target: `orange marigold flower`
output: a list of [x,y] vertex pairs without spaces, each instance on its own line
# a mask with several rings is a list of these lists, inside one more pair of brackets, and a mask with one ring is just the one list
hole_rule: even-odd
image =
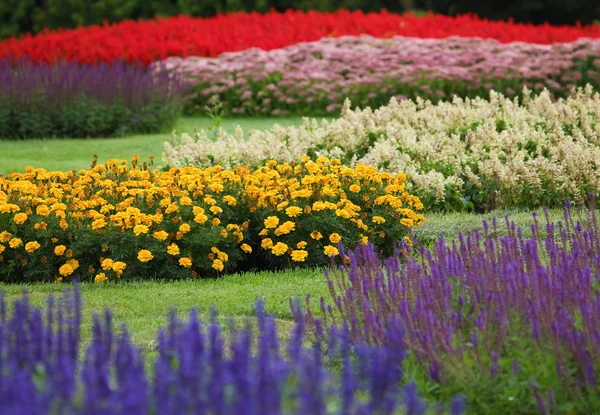
[[177,246],[174,242],[167,247],[167,253],[170,255],[178,255],[180,252],[178,245]]
[[211,222],[213,226],[219,226],[221,222],[220,219],[215,217],[216,218],[213,218]]
[[104,273],[100,273],[95,276],[94,281],[99,284],[107,280],[106,274]]
[[339,253],[338,249],[336,247],[329,245],[328,245],[324,247],[324,254],[329,257],[338,255]]
[[153,235],[154,238],[160,241],[163,241],[167,239],[168,238],[168,234],[166,231],[162,230],[160,231],[154,232]]
[[279,218],[278,218],[275,216],[268,216],[264,221],[265,228],[276,228],[279,223]]
[[215,259],[212,264],[212,268],[213,268],[218,271],[223,271],[224,267],[224,265],[222,261],[218,259]]
[[264,238],[261,243],[261,247],[264,249],[271,249],[273,246],[273,242],[271,238]]
[[12,236],[8,231],[4,231],[0,233],[0,242],[4,243],[9,242],[12,237]]
[[277,256],[280,256],[286,253],[288,249],[288,248],[287,244],[280,242],[279,242],[273,246],[271,250],[272,253]]
[[310,235],[312,239],[318,240],[322,239],[323,236],[322,235],[319,231],[313,231]]
[[66,250],[66,246],[62,245],[59,245],[55,247],[54,250],[55,255],[59,256],[63,255]]
[[59,268],[59,274],[65,277],[71,275],[74,271],[73,267],[69,264],[68,263],[63,265]]
[[26,251],[29,253],[31,253],[35,251],[40,248],[40,244],[36,241],[30,241],[32,242],[28,242],[25,246]]
[[377,224],[381,224],[385,223],[386,219],[380,216],[373,216],[372,221],[372,222]]
[[186,268],[191,268],[192,264],[192,262],[191,258],[180,258],[179,261],[179,265],[180,265]]
[[137,257],[140,262],[144,262],[144,263],[148,262],[154,258],[151,252],[148,250],[143,249],[138,252],[138,256]]
[[16,213],[14,217],[14,222],[18,225],[20,225],[24,223],[28,218],[27,214],[23,213]]
[[19,238],[12,238],[9,242],[9,246],[14,249],[18,247],[22,244],[22,240]]
[[332,233],[331,235],[330,233],[329,239],[331,243],[336,243],[336,244],[340,242],[341,240],[341,236],[337,233]]
[[291,257],[293,261],[298,262],[304,262],[307,256],[308,256],[308,252],[304,250],[293,250],[291,254]]
[[108,258],[105,259],[101,261],[101,268],[104,270],[111,270],[114,264],[114,262],[112,259]]
[[112,266],[112,270],[118,274],[116,275],[119,275],[123,273],[126,268],[126,263],[119,261],[115,261]]

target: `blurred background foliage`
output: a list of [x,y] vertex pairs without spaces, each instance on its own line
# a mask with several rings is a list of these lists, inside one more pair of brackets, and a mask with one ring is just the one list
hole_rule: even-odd
[[505,19],[512,18],[516,21],[524,22],[561,24],[592,23],[600,18],[600,1],[596,0],[400,0],[1,0],[0,5],[0,38],[40,32],[46,29],[73,28],[79,25],[85,26],[107,22],[116,22],[128,19],[148,19],[160,16],[166,17],[181,14],[193,16],[213,16],[218,13],[237,11],[247,11],[267,12],[272,9],[283,11],[290,9],[325,11],[333,11],[340,8],[370,12],[386,9],[393,12],[403,12],[411,10],[426,10],[449,15],[462,14],[471,12],[485,18],[496,19]]

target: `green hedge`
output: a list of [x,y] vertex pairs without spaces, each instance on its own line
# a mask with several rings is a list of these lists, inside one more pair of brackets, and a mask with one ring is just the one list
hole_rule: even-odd
[[479,0],[305,0],[1,0],[0,5],[0,38],[31,32],[36,33],[45,29],[70,28],[82,25],[100,24],[104,21],[115,22],[127,19],[152,18],[156,16],[170,16],[180,14],[195,16],[212,16],[219,12],[238,11],[253,11],[266,12],[273,8],[281,11],[292,8],[303,10],[331,11],[341,8],[353,10],[376,11],[384,8],[390,11],[401,12],[414,8],[432,10],[439,13],[450,14],[473,12],[483,17],[498,19],[513,18],[517,21],[530,21],[538,23],[548,21],[555,24],[576,22],[589,23],[600,18],[600,3],[595,0],[490,0],[483,2]]

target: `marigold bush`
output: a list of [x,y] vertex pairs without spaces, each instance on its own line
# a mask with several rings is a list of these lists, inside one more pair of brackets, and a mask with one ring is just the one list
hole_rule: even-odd
[[250,131],[246,140],[240,128],[233,135],[220,130],[213,141],[202,131],[194,138],[186,135],[165,144],[163,158],[166,164],[173,166],[191,165],[206,166],[214,162],[227,166],[246,164],[256,166],[271,158],[283,161],[299,160],[303,155],[334,157],[349,165],[363,163],[392,173],[399,172],[406,174],[408,190],[418,196],[428,209],[449,211],[458,210],[488,210],[499,207],[519,207],[560,206],[567,198],[581,203],[589,192],[600,192],[600,95],[589,86],[573,93],[567,98],[553,102],[547,90],[533,98],[526,89],[521,101],[491,91],[490,100],[456,98],[451,102],[441,102],[436,105],[420,99],[399,101],[392,99],[389,104],[374,111],[369,108],[352,110],[347,101],[340,118],[330,122],[305,119],[302,126],[282,128],[276,125],[270,131]]
[[234,53],[226,53],[215,59],[202,57],[170,58],[153,64],[161,71],[165,66],[181,74],[194,88],[186,108],[188,112],[201,112],[215,95],[231,114],[331,114],[340,110],[345,97],[362,106],[368,105],[374,108],[387,104],[391,97],[416,99],[418,97],[435,101],[451,99],[455,95],[466,97],[488,96],[490,88],[514,97],[525,85],[537,93],[548,87],[554,97],[563,97],[569,94],[570,88],[589,84],[600,86],[600,41],[587,38],[568,43],[546,45],[518,42],[504,44],[492,39],[454,37],[443,39],[424,39],[405,37],[379,39],[367,36],[329,38],[270,51],[263,51],[256,48]]
[[333,13],[289,11],[284,13],[271,12],[263,15],[256,13],[232,13],[205,19],[181,16],[147,21],[126,21],[116,24],[40,33],[35,36],[27,35],[21,39],[11,38],[0,43],[0,58],[10,58],[18,60],[26,56],[33,60],[48,63],[74,59],[81,63],[108,62],[119,59],[146,64],[172,56],[207,56],[214,57],[226,52],[238,51],[256,47],[266,50],[276,49],[302,42],[316,41],[322,38],[365,34],[386,39],[395,35],[424,38],[445,38],[451,36],[495,38],[504,43],[516,41],[545,44],[559,42],[569,42],[582,37],[600,38],[600,26],[560,26],[520,24],[482,19],[472,15],[452,17],[431,14],[425,17],[394,14],[385,12],[375,13],[349,12],[343,9]]
[[414,211],[424,209],[419,199],[405,192],[405,176],[377,172],[377,168],[358,165],[354,168],[344,166],[337,160],[304,157],[299,164],[270,162],[254,171],[241,166],[228,170],[218,166],[202,169],[191,167],[161,171],[145,164],[140,166],[135,156],[129,166],[126,161],[109,160],[106,165],[93,165],[90,170],[55,172],[29,168],[25,173],[12,173],[9,178],[0,176],[0,281],[28,282],[38,280],[76,278],[101,282],[107,279],[137,277],[184,278],[248,269],[270,269],[291,266],[312,266],[328,263],[329,257],[338,255],[338,245],[352,246],[371,242],[384,252],[390,253],[392,242],[407,237],[408,229],[423,222],[425,217]]

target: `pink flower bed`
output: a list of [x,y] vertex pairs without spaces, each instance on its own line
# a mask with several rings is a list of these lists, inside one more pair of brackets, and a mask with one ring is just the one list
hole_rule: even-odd
[[271,113],[275,115],[289,113],[331,113],[340,108],[345,98],[349,96],[354,104],[377,106],[387,103],[392,96],[414,98],[418,96],[435,100],[450,98],[455,94],[462,96],[486,95],[491,88],[510,95],[518,94],[524,85],[536,91],[547,87],[556,96],[564,96],[571,87],[588,83],[600,85],[600,40],[580,39],[574,42],[543,45],[519,42],[505,43],[490,39],[453,37],[444,39],[426,39],[399,37],[380,39],[367,36],[324,39],[269,51],[254,48],[239,52],[226,53],[217,58],[190,57],[186,58],[169,58],[163,61],[169,68],[180,71],[196,86],[188,107],[189,111],[202,110],[212,96],[217,96],[233,114]]

